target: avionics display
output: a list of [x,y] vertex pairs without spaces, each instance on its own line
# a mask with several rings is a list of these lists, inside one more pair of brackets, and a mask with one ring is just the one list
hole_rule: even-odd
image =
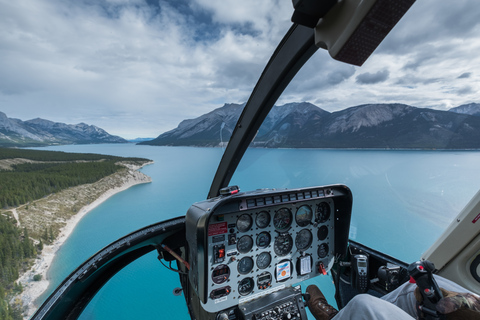
[[344,254],[346,250],[351,211],[351,192],[346,186],[331,186],[289,190],[265,190],[220,197],[194,204],[187,213],[187,238],[190,250],[189,261],[192,267],[190,271],[190,282],[197,293],[204,309],[208,312],[217,312],[252,300],[280,290],[307,279],[327,273],[332,266],[337,253]]

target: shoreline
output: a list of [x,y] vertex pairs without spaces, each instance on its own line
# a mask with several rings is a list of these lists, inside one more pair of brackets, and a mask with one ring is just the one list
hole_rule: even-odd
[[[23,292],[12,298],[12,302],[20,302],[23,307],[23,315],[24,319],[29,319],[35,312],[39,306],[37,301],[44,292],[48,289],[50,282],[47,276],[47,273],[54,259],[57,252],[72,233],[80,220],[90,212],[112,196],[125,190],[133,186],[146,183],[150,183],[153,179],[137,170],[154,162],[148,162],[140,166],[130,165],[125,165],[128,169],[125,174],[126,179],[121,186],[116,186],[109,189],[102,194],[95,200],[89,204],[84,206],[74,215],[66,221],[66,225],[60,229],[60,234],[51,245],[44,245],[42,252],[37,257],[31,268],[24,273],[20,275],[16,282],[20,283],[23,287]],[[41,281],[33,281],[34,275],[41,275]]]

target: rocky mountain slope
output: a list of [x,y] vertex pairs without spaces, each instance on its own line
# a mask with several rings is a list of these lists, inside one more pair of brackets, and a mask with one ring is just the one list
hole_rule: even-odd
[[[470,104],[444,111],[425,108],[418,108],[402,104],[366,104],[331,113],[321,109],[311,103],[292,103],[281,106],[274,106],[251,145],[258,147],[287,148],[410,148],[433,149],[480,149],[480,115],[480,104]],[[182,121],[176,129],[166,132],[155,139],[140,144],[182,146],[218,146],[227,142],[240,115],[243,105],[235,104],[225,104],[224,106],[195,119]]]
[[469,103],[471,104],[467,104],[456,107],[449,110],[449,111],[458,113],[463,114],[467,114],[476,116],[480,116],[480,104],[476,103]]
[[111,135],[101,128],[83,123],[73,125],[49,121],[39,118],[26,121],[7,117],[4,113],[0,112],[0,146],[6,147],[21,146],[38,146],[58,144],[79,144],[102,143],[127,143],[126,140],[120,137]]

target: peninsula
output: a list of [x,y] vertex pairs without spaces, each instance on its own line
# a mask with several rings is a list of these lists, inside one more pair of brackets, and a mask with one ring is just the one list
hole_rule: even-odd
[[[36,301],[48,287],[49,283],[47,272],[58,250],[73,231],[76,225],[86,214],[113,195],[129,188],[134,185],[151,182],[151,178],[139,171],[140,168],[153,162],[147,159],[114,157],[97,155],[103,159],[95,159],[97,156],[89,155],[83,158],[92,158],[87,160],[78,159],[79,154],[75,155],[75,160],[65,160],[53,159],[51,155],[47,154],[48,161],[37,159],[43,159],[38,153],[26,155],[30,158],[19,158],[12,156],[6,156],[11,152],[16,153],[16,150],[0,148],[0,173],[8,179],[9,175],[27,170],[29,165],[44,167],[48,168],[54,164],[67,165],[67,170],[73,170],[69,164],[97,164],[114,161],[115,170],[91,183],[84,183],[65,188],[19,205],[0,208],[2,216],[12,217],[11,220],[19,230],[23,230],[23,238],[26,233],[37,250],[33,260],[29,259],[28,267],[19,269],[20,275],[14,284],[5,288],[8,293],[9,302],[17,314],[21,312],[23,319],[29,319],[38,307],[39,301]],[[36,174],[44,173],[43,169],[32,173],[28,172],[30,178]],[[9,196],[0,194],[1,198],[5,204]],[[69,157],[70,154],[61,153],[60,157]],[[15,190],[15,185],[11,186],[10,190]],[[25,261],[20,265],[25,266]]]

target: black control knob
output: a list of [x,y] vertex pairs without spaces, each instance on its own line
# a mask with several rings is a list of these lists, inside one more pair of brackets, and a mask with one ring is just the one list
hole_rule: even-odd
[[292,314],[288,312],[287,312],[283,314],[282,319],[283,320],[291,320],[292,318]]

